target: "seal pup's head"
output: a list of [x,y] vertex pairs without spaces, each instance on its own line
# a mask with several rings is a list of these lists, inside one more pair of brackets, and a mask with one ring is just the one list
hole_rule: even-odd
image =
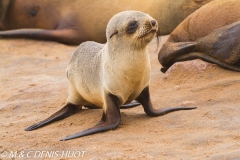
[[147,14],[139,11],[135,11],[129,10],[131,11],[124,11],[119,13],[112,17],[107,26],[106,34],[107,38],[107,43],[118,41],[119,42],[114,44],[129,46],[134,46],[135,49],[139,48],[138,47],[142,48],[148,44],[157,34],[158,29],[158,25],[157,21]]

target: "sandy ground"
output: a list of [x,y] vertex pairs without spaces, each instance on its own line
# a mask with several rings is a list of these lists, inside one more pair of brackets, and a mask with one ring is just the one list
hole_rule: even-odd
[[[26,132],[24,128],[46,118],[59,109],[65,103],[68,92],[68,83],[65,71],[72,53],[77,46],[68,46],[58,43],[20,39],[16,40],[6,40],[0,39],[0,122],[0,159],[55,159],[89,159],[93,160],[104,159],[180,159],[186,160],[203,159],[215,160],[224,159],[234,160],[240,158],[240,91],[240,77],[239,73],[223,69],[211,64],[198,60],[175,64],[165,75],[159,71],[161,67],[157,59],[156,41],[150,44],[150,55],[152,68],[150,88],[153,105],[157,108],[176,106],[198,106],[196,110],[174,112],[163,116],[153,118],[146,115],[141,106],[131,109],[121,110],[122,121],[119,127],[115,130],[84,137],[68,141],[59,141],[59,139],[95,125],[101,118],[102,111],[85,109],[70,117],[34,131]],[[161,37],[161,44],[165,41],[167,37]],[[15,153],[16,158],[11,158]]]

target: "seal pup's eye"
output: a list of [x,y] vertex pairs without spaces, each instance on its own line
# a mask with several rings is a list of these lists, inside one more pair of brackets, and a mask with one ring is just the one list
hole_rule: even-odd
[[138,26],[138,25],[137,21],[131,21],[128,25],[127,29],[127,33],[131,34],[135,32]]
[[118,30],[114,30],[114,32],[110,35],[110,39],[114,36],[112,35],[118,34]]

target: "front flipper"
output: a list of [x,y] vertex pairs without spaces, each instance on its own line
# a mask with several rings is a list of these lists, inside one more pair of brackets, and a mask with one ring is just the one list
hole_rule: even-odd
[[66,137],[60,140],[63,141],[72,139],[89,135],[94,134],[100,132],[106,131],[111,129],[115,129],[119,124],[121,119],[119,105],[119,98],[111,94],[108,95],[106,95],[106,111],[104,112],[103,113],[102,117],[99,123],[93,127],[83,131],[77,133]]
[[53,30],[41,29],[20,29],[4,31],[0,31],[0,38],[26,38],[51,41],[56,41],[62,43],[76,45],[78,45],[85,40],[80,37],[77,30],[69,28],[64,28],[66,29],[57,29]]
[[52,115],[48,118],[38,123],[33,125],[26,128],[25,131],[30,131],[41,127],[58,120],[63,119],[70,116],[71,115],[75,113],[79,110],[78,106],[75,105],[70,103],[67,103],[62,109]]
[[147,86],[141,93],[137,99],[136,100],[141,103],[144,109],[145,113],[149,116],[160,116],[166,114],[170,112],[181,110],[189,110],[197,108],[198,107],[186,107],[170,108],[165,108],[157,110],[158,109],[154,109],[150,100],[149,87]]

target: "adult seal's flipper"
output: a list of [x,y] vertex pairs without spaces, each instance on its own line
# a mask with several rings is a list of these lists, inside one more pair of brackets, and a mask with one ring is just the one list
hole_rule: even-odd
[[43,40],[52,41],[56,41],[62,43],[68,44],[72,44],[79,45],[79,40],[80,42],[81,38],[79,35],[77,30],[69,28],[67,28],[65,29],[48,30],[46,29],[20,29],[4,31],[0,31],[0,38],[25,38]]

